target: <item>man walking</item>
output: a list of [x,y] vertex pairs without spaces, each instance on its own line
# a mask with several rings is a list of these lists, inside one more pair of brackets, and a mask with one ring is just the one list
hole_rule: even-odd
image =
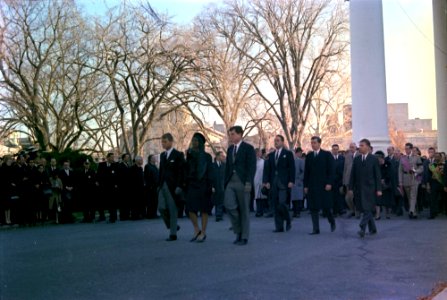
[[312,217],[313,229],[311,235],[315,235],[320,233],[319,222],[319,211],[323,209],[323,214],[326,215],[331,227],[331,232],[334,232],[336,228],[336,223],[331,211],[333,206],[332,187],[334,181],[335,167],[334,159],[330,152],[321,149],[321,138],[317,136],[311,137],[311,144],[313,151],[308,153],[305,162],[304,185],[304,191],[307,196],[308,204]]
[[223,220],[224,200],[224,191],[225,193],[224,187],[225,171],[226,165],[224,160],[225,158],[223,152],[220,151],[216,153],[215,160],[213,164],[213,185],[212,189],[213,193],[212,197],[214,208],[215,206],[215,212],[216,222],[219,222]]
[[343,187],[344,163],[344,156],[339,154],[339,144],[333,144],[331,152],[334,158],[335,164],[335,178],[332,190],[334,206],[333,207],[333,211],[334,217],[345,214],[345,201],[343,195],[344,194]]
[[376,234],[377,230],[373,215],[377,197],[382,197],[381,182],[381,174],[379,162],[376,156],[371,154],[371,146],[370,141],[366,139],[362,139],[359,144],[359,150],[360,154],[354,159],[349,186],[349,190],[353,191],[359,211],[363,214],[360,224],[360,230],[358,233],[362,239],[365,235],[366,226],[368,226],[370,234]]
[[160,161],[159,181],[160,185],[158,207],[160,213],[166,226],[170,230],[170,234],[166,241],[173,241],[177,240],[177,231],[181,228],[177,225],[178,211],[177,205],[180,204],[181,198],[180,198],[184,188],[185,176],[185,161],[184,154],[173,147],[174,140],[172,135],[167,133],[162,136],[162,147],[166,150],[161,154]]
[[263,181],[264,185],[269,191],[269,197],[271,197],[275,207],[275,228],[274,232],[284,232],[284,222],[286,222],[286,231],[291,230],[291,219],[288,207],[290,196],[290,189],[293,187],[295,179],[295,167],[294,156],[292,152],[284,148],[284,136],[278,135],[274,139],[275,151],[270,153],[263,172]]
[[344,189],[346,193],[345,196],[345,200],[346,204],[350,211],[346,214],[348,218],[355,216],[355,211],[356,213],[353,194],[348,192],[353,161],[354,159],[358,154],[357,147],[356,143],[351,143],[349,146],[349,150],[345,155],[344,159],[343,176],[343,183]]
[[256,157],[254,147],[242,140],[243,134],[243,130],[241,126],[234,126],[229,129],[229,139],[232,145],[228,148],[227,155],[227,160],[225,174],[225,207],[230,218],[233,230],[237,237],[233,244],[240,245],[247,245],[249,236],[249,207],[250,195],[256,169]]
[[158,191],[159,177],[159,171],[156,165],[156,159],[155,155],[148,155],[148,162],[145,166],[144,170],[144,174],[146,187],[146,208],[147,206],[146,213],[146,217],[150,219],[157,218],[158,198],[157,189]]
[[423,164],[420,157],[413,154],[413,144],[407,143],[405,146],[405,153],[400,160],[399,171],[399,185],[401,189],[407,198],[409,202],[409,219],[417,219],[417,212],[416,207],[418,190],[419,182],[417,176],[423,174]]

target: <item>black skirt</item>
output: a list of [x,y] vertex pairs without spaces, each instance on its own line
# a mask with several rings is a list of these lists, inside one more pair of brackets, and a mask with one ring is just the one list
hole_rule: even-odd
[[382,195],[381,197],[377,197],[376,204],[378,206],[383,206],[389,208],[393,207],[392,206],[392,199],[393,199],[392,195],[391,190],[387,189],[382,191]]
[[187,189],[186,200],[186,207],[189,212],[196,212],[209,213],[212,208],[211,191],[209,185],[203,182],[201,184],[199,183],[189,184]]

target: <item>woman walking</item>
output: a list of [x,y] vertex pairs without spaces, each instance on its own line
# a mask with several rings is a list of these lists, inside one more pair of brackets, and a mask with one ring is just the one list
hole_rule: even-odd
[[[187,153],[186,166],[187,187],[186,200],[186,205],[190,220],[191,220],[194,228],[194,235],[190,242],[204,242],[206,238],[206,232],[208,220],[208,213],[211,209],[212,181],[212,160],[211,155],[205,152],[205,137],[199,133],[195,133],[192,139],[190,148]],[[198,224],[198,215],[199,211],[201,216],[201,229]]]

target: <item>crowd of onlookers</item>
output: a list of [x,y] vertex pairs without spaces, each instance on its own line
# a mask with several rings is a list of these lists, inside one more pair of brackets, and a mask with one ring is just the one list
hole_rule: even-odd
[[[444,152],[438,152],[432,147],[428,149],[427,155],[422,155],[421,151],[410,143],[406,143],[404,153],[392,146],[387,148],[387,154],[381,151],[373,152],[378,157],[381,167],[382,184],[383,196],[377,198],[375,218],[379,220],[383,216],[390,219],[392,213],[401,217],[406,210],[410,219],[416,219],[419,213],[425,208],[430,208],[429,218],[434,218],[440,213],[447,213],[447,187],[445,166],[446,156]],[[339,145],[333,144],[330,150],[334,158],[336,169],[335,179],[332,190],[333,198],[333,216],[343,215],[349,217],[355,216],[360,217],[355,208],[355,200],[348,190],[353,160],[359,154],[356,144],[352,143],[347,151],[340,151]],[[291,204],[294,216],[299,218],[300,212],[304,207],[305,194],[302,192],[305,166],[304,162],[306,154],[298,147],[295,151],[295,169],[296,173],[295,184],[291,190]],[[272,212],[264,208],[269,206],[269,198],[261,193],[262,185],[263,161],[267,155],[265,151],[257,149],[258,162],[255,180],[256,200],[258,204],[256,216],[271,216]]]
[[133,161],[128,154],[122,155],[117,162],[113,153],[108,154],[106,160],[97,164],[86,158],[78,168],[72,170],[69,159],[59,162],[54,158],[48,160],[40,157],[31,157],[24,152],[16,157],[8,156],[3,157],[0,169],[0,223],[6,225],[30,225],[43,224],[47,222],[62,223],[71,223],[76,221],[77,212],[81,213],[83,222],[106,221],[105,210],[109,212],[110,216],[109,221],[114,222],[117,218],[117,209],[121,220],[132,219],[153,218],[157,217],[156,191],[157,187],[158,173],[155,156],[149,156],[148,163],[144,167],[142,157],[137,156]]
[[[69,223],[77,221],[75,216],[79,216],[83,222],[106,221],[105,210],[109,213],[108,221],[112,223],[118,220],[135,220],[158,217],[158,156],[149,155],[147,164],[143,166],[143,158],[138,156],[133,159],[127,153],[117,158],[113,153],[108,154],[104,161],[97,164],[87,158],[77,169],[72,169],[68,160],[58,162],[53,158],[31,157],[25,153],[15,156],[3,156],[0,169],[0,223],[4,225],[32,225],[48,223]],[[375,219],[390,218],[392,214],[402,216],[406,210],[410,219],[416,219],[423,208],[429,208],[429,218],[434,218],[441,213],[447,214],[447,194],[446,157],[445,153],[439,153],[433,148],[429,148],[427,155],[423,155],[416,146],[407,143],[403,152],[393,147],[389,147],[386,154],[380,151],[372,152],[378,157],[381,167],[383,196],[377,198]],[[333,203],[332,213],[337,216],[353,217],[357,215],[354,197],[348,190],[353,160],[358,153],[356,144],[352,143],[346,151],[340,151],[339,145],[332,145],[331,150],[336,166],[336,174],[332,189]],[[273,217],[275,207],[264,188],[263,171],[268,154],[276,149],[268,150],[256,149],[257,160],[256,173],[252,187],[250,211],[255,212],[257,217]],[[295,150],[295,182],[289,193],[289,205],[294,217],[300,217],[301,212],[307,208],[303,184],[306,155],[300,147]],[[223,198],[223,178],[213,181],[213,192]],[[219,167],[225,164],[225,154],[220,152],[215,155],[213,164]],[[178,217],[184,216],[186,208],[179,203]],[[222,220],[222,212],[217,213],[217,221]],[[219,205],[218,210],[224,210],[223,205]]]

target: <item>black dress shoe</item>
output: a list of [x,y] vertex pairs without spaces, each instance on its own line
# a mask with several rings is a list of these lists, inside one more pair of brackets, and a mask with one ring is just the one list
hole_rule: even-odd
[[320,231],[319,230],[315,230],[317,231],[313,231],[312,233],[309,233],[309,235],[316,235],[320,234]]
[[291,224],[287,224],[286,227],[286,231],[290,231],[292,227],[292,225]]
[[177,226],[177,230],[178,232],[181,228],[178,224]]
[[377,230],[372,230],[374,231],[370,231],[369,234],[372,235],[376,235],[377,234]]
[[241,240],[241,236],[242,235],[238,234],[235,241],[234,240],[233,244],[238,244]]
[[203,238],[197,238],[197,243],[202,243],[206,240],[207,236],[205,235],[204,234]]
[[264,215],[260,213],[256,213],[255,217],[261,217]]
[[284,231],[284,229],[276,229],[272,231],[275,233],[285,232]]
[[199,236],[201,233],[201,231],[200,231],[189,241],[192,242],[196,241]]
[[359,238],[364,238],[365,236],[365,231],[361,230],[357,232],[359,233],[357,234],[361,237]]
[[177,236],[175,235],[170,235],[169,238],[166,239],[166,241],[176,241],[177,240]]
[[216,217],[216,222],[224,221],[223,220],[223,218],[221,217]]
[[334,222],[332,223],[331,224],[331,232],[334,232],[336,229],[336,223]]
[[247,245],[248,241],[247,239],[242,239],[235,245],[241,245],[239,246]]

